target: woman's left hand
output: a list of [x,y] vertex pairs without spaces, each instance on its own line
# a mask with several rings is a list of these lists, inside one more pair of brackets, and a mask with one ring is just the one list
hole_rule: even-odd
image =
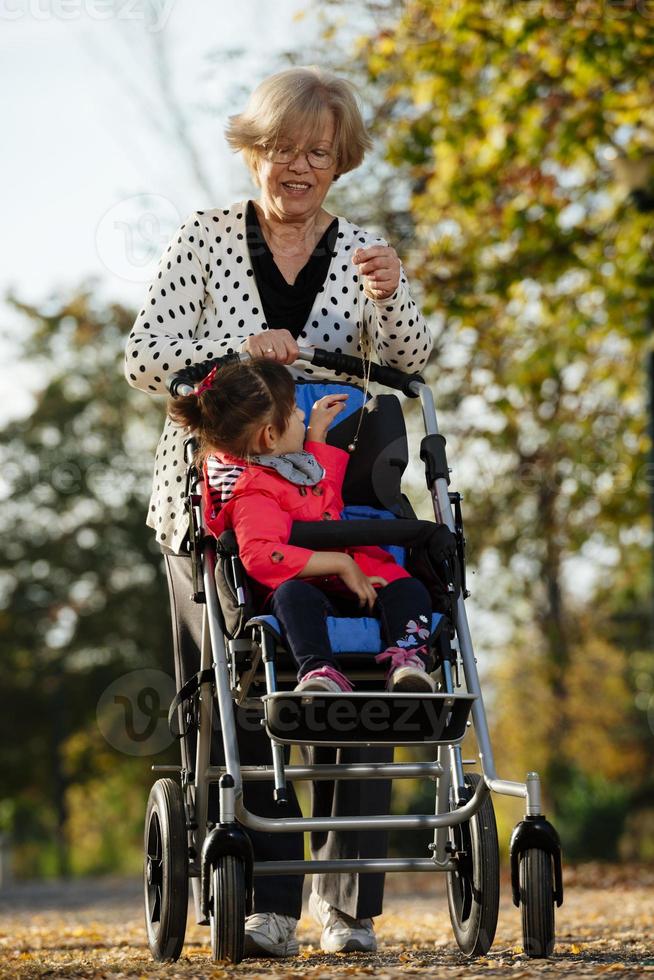
[[358,267],[363,282],[365,295],[372,300],[382,300],[391,296],[396,290],[400,280],[401,264],[395,249],[391,246],[376,245],[368,248],[357,248],[352,256],[352,260]]

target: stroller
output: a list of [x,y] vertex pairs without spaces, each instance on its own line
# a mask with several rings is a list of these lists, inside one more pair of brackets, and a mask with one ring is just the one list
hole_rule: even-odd
[[[451,491],[444,436],[439,435],[432,393],[421,377],[374,364],[367,366],[370,380],[420,400],[425,431],[420,450],[436,521],[417,520],[399,484],[409,456],[400,400],[391,393],[370,398],[356,385],[330,385],[327,390],[349,390],[355,411],[329,429],[328,442],[349,449],[356,425],[361,434],[349,463],[343,493],[346,520],[294,523],[290,543],[318,550],[373,544],[402,550],[408,569],[428,586],[434,610],[430,646],[434,659],[435,694],[387,692],[374,655],[383,649],[378,620],[371,617],[327,619],[333,650],[355,687],[352,692],[294,691],[296,672],[275,619],[252,608],[251,590],[231,530],[216,540],[203,526],[203,479],[193,462],[194,441],[186,440],[186,502],[193,573],[193,599],[203,606],[200,670],[179,689],[170,707],[169,724],[177,724],[182,750],[181,766],[152,765],[158,776],[148,799],[144,839],[145,918],[149,946],[155,961],[175,961],[181,954],[185,936],[190,878],[197,924],[210,925],[212,958],[237,963],[243,958],[245,918],[251,910],[253,876],[313,873],[443,872],[446,876],[449,913],[457,945],[469,958],[486,954],[494,940],[499,908],[499,851],[491,792],[525,798],[525,818],[516,825],[509,844],[513,903],[520,908],[524,950],[531,957],[548,957],[554,946],[554,907],[563,901],[561,851],[557,832],[542,814],[539,775],[530,771],[522,783],[497,777],[466,613],[465,543],[460,494]],[[431,814],[265,818],[248,811],[243,804],[243,781],[272,780],[275,800],[284,803],[289,780],[418,779],[435,781],[435,808]],[[271,833],[362,830],[434,830],[429,856],[254,862],[248,830]],[[298,765],[284,763],[287,745],[372,746],[429,746],[433,761]],[[240,766],[234,715],[236,704],[254,708],[271,742],[270,766]],[[361,358],[315,349],[301,349],[301,358],[317,367],[360,378],[366,377]],[[171,396],[188,394],[211,367],[249,356],[232,354],[182,370],[167,381]],[[460,743],[473,727],[481,773],[466,771]],[[213,711],[217,705],[224,755],[223,765],[210,764]],[[326,386],[297,382],[298,405],[309,407]],[[219,823],[208,822],[209,790],[218,783]]]

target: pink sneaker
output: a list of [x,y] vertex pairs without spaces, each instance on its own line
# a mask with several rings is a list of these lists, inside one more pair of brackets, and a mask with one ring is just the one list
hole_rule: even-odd
[[387,691],[433,693],[436,689],[436,683],[427,671],[423,662],[417,654],[427,652],[426,646],[415,648],[390,647],[375,657],[376,662],[387,660],[391,661],[386,678],[386,687]]
[[325,665],[306,673],[302,678],[295,688],[295,691],[315,691],[348,692],[354,690],[346,676],[330,665]]

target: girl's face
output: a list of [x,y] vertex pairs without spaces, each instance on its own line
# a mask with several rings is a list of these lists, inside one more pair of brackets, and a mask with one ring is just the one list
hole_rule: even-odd
[[275,455],[302,451],[306,435],[304,422],[305,416],[304,412],[296,405],[288,421],[285,430],[281,433],[275,432],[275,447],[268,451]]

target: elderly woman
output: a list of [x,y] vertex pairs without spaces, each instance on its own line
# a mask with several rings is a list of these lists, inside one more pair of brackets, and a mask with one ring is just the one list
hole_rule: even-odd
[[[410,295],[402,265],[394,249],[383,240],[323,207],[332,182],[358,167],[371,144],[351,84],[317,67],[295,67],[274,75],[257,86],[243,112],[230,118],[226,137],[231,148],[242,153],[259,192],[256,200],[241,201],[227,208],[195,211],[182,223],[165,250],[127,343],[125,372],[130,385],[162,395],[166,376],[185,366],[236,350],[266,356],[287,364],[298,378],[317,379],[321,374],[299,358],[298,344],[353,354],[372,348],[381,363],[416,372],[425,366],[431,350],[430,331]],[[199,669],[201,607],[191,602],[190,560],[185,548],[183,432],[167,418],[156,453],[154,483],[147,523],[154,529],[165,558],[174,622],[175,668],[178,688]],[[375,950],[372,917],[381,913],[384,875],[320,875],[316,880],[309,907],[323,927],[321,946],[327,951]],[[297,952],[296,925],[301,913],[302,876],[255,878],[254,911],[246,923],[246,954],[282,956]],[[387,813],[389,783],[367,782],[365,795],[356,781],[314,785],[314,814]],[[312,835],[313,854],[320,858],[381,856],[387,846],[385,833]],[[256,860],[303,858],[303,835],[251,833]],[[268,736],[237,720],[239,746],[242,764],[269,763]],[[273,802],[272,783],[245,782],[245,806],[266,817],[282,815]],[[215,733],[211,761],[218,761],[221,751],[219,733]],[[300,815],[294,795],[285,814]],[[341,761],[355,757],[351,750],[340,754]]]

